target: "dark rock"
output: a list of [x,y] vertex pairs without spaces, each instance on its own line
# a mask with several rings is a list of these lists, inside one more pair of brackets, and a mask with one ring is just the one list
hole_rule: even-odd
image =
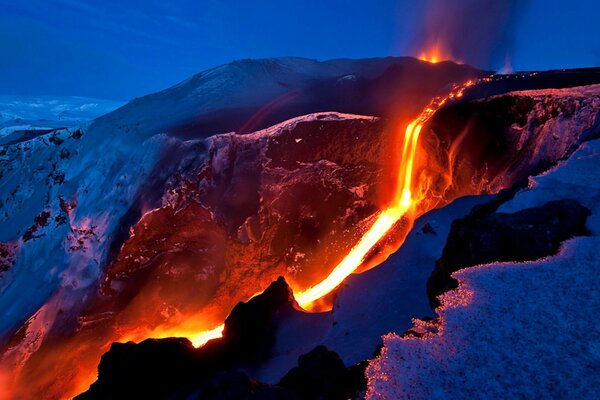
[[252,379],[244,373],[240,371],[225,371],[224,373],[218,374],[209,381],[199,395],[197,399],[206,400],[295,400],[300,398],[297,394],[287,389],[262,383]]
[[100,399],[130,399],[134,398],[163,399],[195,398],[210,400],[346,399],[354,397],[366,388],[365,368],[366,362],[347,368],[336,353],[319,346],[307,354],[300,356],[298,367],[294,368],[275,386],[256,381],[240,370],[268,356],[273,337],[276,319],[297,306],[289,287],[283,278],[279,278],[262,293],[246,303],[239,303],[226,320],[222,338],[213,340],[197,350],[186,338],[149,339],[139,343],[114,343],[107,353],[103,355],[98,370],[98,379],[88,391],[75,398],[79,400]]
[[343,399],[354,398],[362,390],[366,389],[366,379],[364,373],[367,364],[361,364],[347,369],[340,357],[334,352],[329,350],[324,346],[318,346],[310,352],[299,357],[298,366],[289,371],[281,380],[278,385],[299,393],[302,399]]
[[492,206],[476,208],[466,217],[453,222],[445,247],[433,273],[428,281],[427,290],[432,306],[440,305],[437,296],[456,287],[457,283],[450,275],[460,269],[476,265],[494,262],[529,261],[556,254],[562,242],[572,237],[590,234],[585,227],[586,218],[590,215],[590,211],[575,200],[565,199],[566,200],[551,201],[541,206],[529,208],[511,214],[494,212],[499,207],[496,200]]
[[435,229],[428,223],[422,227],[421,232],[425,234],[431,234],[435,235],[436,233]]
[[11,268],[15,261],[15,254],[17,249],[17,245],[13,243],[6,243],[0,242],[0,278],[2,277],[2,273],[7,271]]
[[42,237],[43,235],[35,235],[36,232],[43,227],[47,226],[51,215],[50,211],[41,211],[34,219],[34,224],[29,228],[27,230],[23,235],[23,241],[26,242],[32,239]]
[[600,82],[600,68],[578,68],[580,69],[558,70],[554,70],[538,72],[534,72],[516,73],[508,75],[496,75],[483,82],[473,87],[470,91],[465,94],[464,99],[486,98],[491,96],[513,91],[532,90],[550,88],[565,88],[595,84]]
[[[566,89],[561,92],[546,90],[531,92],[513,92],[480,100],[464,101],[468,94],[460,101],[452,103],[436,112],[423,129],[420,141],[426,151],[420,154],[420,161],[430,173],[432,196],[450,199],[473,193],[493,193],[547,170],[559,161],[568,157],[582,142],[600,134],[600,121],[597,107],[599,95],[596,87]],[[483,86],[494,84],[485,80],[469,91],[476,91]],[[600,77],[600,69],[590,76]]]
[[197,357],[195,349],[189,340],[182,338],[170,338],[166,339],[149,339],[137,344],[131,343],[114,343],[108,352],[103,355],[98,368],[98,379],[87,392],[77,397],[79,399],[117,399],[150,398],[159,399],[168,398],[175,392],[189,385],[194,380],[197,367]]
[[253,298],[246,303],[241,302],[236,305],[225,321],[225,327],[223,331],[223,338],[227,343],[230,349],[240,358],[251,360],[257,359],[266,355],[273,341],[274,325],[276,317],[280,314],[290,311],[298,307],[292,291],[282,276],[275,281],[261,295]]
[[222,338],[213,340],[197,350],[186,338],[148,339],[138,344],[132,343],[114,343],[107,353],[103,355],[98,370],[98,379],[87,391],[76,398],[81,400],[90,399],[123,399],[140,398],[163,399],[184,396],[206,385],[214,385],[214,381],[209,380],[217,374],[240,365],[258,361],[267,355],[272,342],[272,334],[276,317],[296,306],[291,290],[284,279],[280,277],[261,294],[244,303],[239,303],[226,320]]
[[52,143],[58,146],[64,143],[64,139],[57,135],[56,131],[55,133],[54,133],[50,136],[48,140]]
[[83,135],[83,131],[80,129],[76,129],[71,135],[72,138],[76,139],[80,139]]

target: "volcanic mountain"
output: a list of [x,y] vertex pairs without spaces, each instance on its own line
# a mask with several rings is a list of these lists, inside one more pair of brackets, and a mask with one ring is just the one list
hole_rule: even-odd
[[[83,398],[126,398],[136,392],[159,398],[187,398],[207,392],[238,399],[241,392],[222,393],[226,387],[245,387],[244,396],[284,394],[290,398],[347,398],[365,388],[364,363],[346,368],[372,357],[384,334],[409,330],[415,317],[436,317],[431,305],[441,291],[430,289],[433,270],[438,287],[451,288],[450,273],[467,264],[443,246],[456,240],[468,247],[472,236],[457,233],[453,220],[467,216],[477,204],[490,212],[466,226],[475,231],[505,218],[487,215],[495,212],[493,195],[503,189],[502,202],[526,186],[528,177],[548,170],[599,134],[600,72],[595,69],[497,76],[452,62],[432,64],[409,58],[318,61],[289,58],[239,61],[207,71],[162,92],[142,97],[81,127],[56,130],[0,146],[0,220],[0,301],[4,314],[0,326],[3,342],[2,371],[15,397],[63,398],[85,391],[94,380],[101,354],[109,350],[100,363],[98,381]],[[425,183],[422,200],[412,216],[399,220],[358,271],[367,271],[349,278],[333,294],[312,306],[313,314],[300,309],[292,297],[323,279],[360,238],[390,201],[398,162],[399,130],[437,95],[447,94],[452,85],[482,79],[434,114],[423,127],[414,175]],[[531,212],[557,218],[556,226],[566,234],[551,237],[554,244],[533,258],[552,255],[566,238],[590,233],[584,228],[589,213],[585,204],[565,202]],[[224,337],[196,350],[186,339],[171,339],[119,345],[113,343],[176,336],[203,344],[201,332],[217,329],[225,321]],[[519,214],[514,220],[543,232],[550,228],[534,218]],[[323,370],[331,385],[316,385],[313,370]],[[313,385],[320,389],[308,394],[301,388]],[[250,299],[268,287],[263,295]]]

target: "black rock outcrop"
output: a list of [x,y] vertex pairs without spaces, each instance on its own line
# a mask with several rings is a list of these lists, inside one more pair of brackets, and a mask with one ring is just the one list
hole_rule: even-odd
[[490,205],[477,207],[466,217],[453,222],[444,250],[427,284],[428,295],[433,306],[439,305],[438,295],[457,287],[457,282],[450,275],[459,269],[492,262],[529,261],[556,254],[559,250],[562,242],[572,237],[588,234],[585,223],[590,211],[572,198],[563,200],[551,201],[541,206],[528,208],[511,214],[495,212],[500,203],[496,200]]
[[138,344],[132,343],[114,343],[106,354],[102,357],[98,370],[98,379],[87,392],[77,397],[79,399],[120,399],[143,398],[154,399],[171,398],[177,394],[186,395],[204,384],[213,376],[218,373],[245,363],[256,361],[267,355],[270,345],[271,332],[275,319],[279,314],[293,309],[296,305],[291,290],[282,277],[273,282],[262,294],[236,306],[226,320],[222,338],[211,341],[197,350],[187,338],[148,339]]
[[269,385],[250,378],[243,370],[268,357],[278,319],[298,307],[291,290],[282,276],[261,294],[244,303],[238,303],[226,320],[222,338],[213,340],[197,350],[186,338],[149,339],[139,343],[114,343],[101,360],[98,370],[98,379],[88,391],[75,398],[79,400],[118,399],[187,399],[192,398],[216,400],[303,399],[346,399],[365,389],[366,383],[364,374],[365,364],[347,368],[337,354],[320,346],[299,358],[299,366],[293,369],[276,385]]
[[278,385],[298,393],[302,399],[346,399],[353,398],[365,388],[367,383],[365,376],[366,361],[347,368],[337,353],[330,351],[324,346],[318,346],[310,352],[299,357],[298,366],[290,370],[281,380]]

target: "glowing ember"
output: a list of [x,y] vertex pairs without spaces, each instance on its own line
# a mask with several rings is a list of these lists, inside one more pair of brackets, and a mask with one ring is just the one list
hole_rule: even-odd
[[[469,81],[463,85],[455,88],[446,96],[435,98],[421,113],[418,117],[407,125],[403,141],[400,166],[398,170],[398,182],[395,196],[391,206],[380,213],[373,224],[364,234],[359,241],[344,258],[323,281],[294,296],[301,307],[305,308],[328,294],[340,285],[346,278],[360,267],[369,253],[388,233],[395,224],[415,206],[421,199],[414,199],[413,194],[412,178],[419,137],[423,125],[430,119],[433,114],[449,100],[462,97],[464,90],[473,85],[474,81]],[[222,336],[223,324],[211,330],[200,332],[191,336],[190,339],[197,348],[210,340]],[[419,182],[417,188],[422,189]],[[425,191],[419,189],[419,194]]]

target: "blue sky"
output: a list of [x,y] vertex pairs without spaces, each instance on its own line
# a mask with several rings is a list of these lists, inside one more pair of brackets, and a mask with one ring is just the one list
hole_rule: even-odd
[[[423,28],[431,21],[431,8],[442,12],[433,23],[435,28],[461,26],[452,30],[456,47],[466,61],[487,69],[500,69],[507,55],[516,70],[550,69],[600,65],[600,34],[597,29],[597,18],[600,13],[600,3],[596,0],[563,1],[555,0],[486,0],[460,0],[370,0],[305,0],[301,1],[273,0],[174,0],[170,1],[96,0],[0,0],[0,94],[23,94],[76,95],[126,100],[168,87],[204,69],[236,59],[293,55],[321,59],[345,57],[372,57],[392,55],[416,55],[428,30]],[[454,15],[453,6],[460,3],[470,10],[467,19]],[[491,21],[501,14],[500,21]],[[499,11],[492,6],[504,8]]]

